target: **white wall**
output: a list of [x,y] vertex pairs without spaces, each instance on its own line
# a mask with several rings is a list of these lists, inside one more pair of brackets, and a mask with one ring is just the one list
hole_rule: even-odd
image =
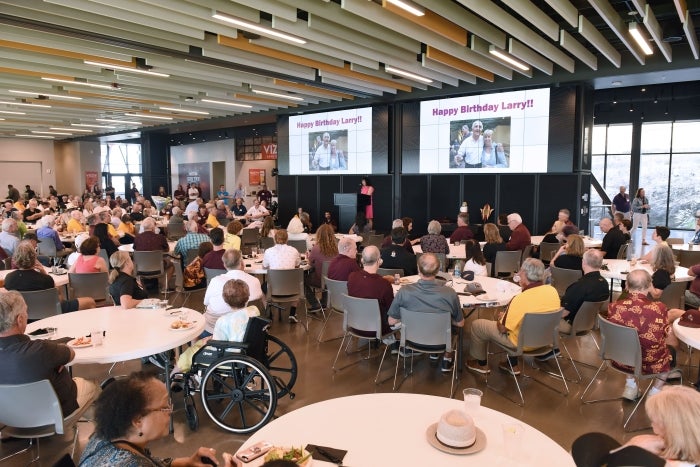
[[101,177],[100,154],[100,142],[91,142],[83,141],[79,142],[56,143],[55,148],[56,174],[57,189],[60,193],[81,194],[85,187],[85,171],[94,171],[98,173],[98,177]]
[[54,141],[48,140],[13,138],[0,138],[0,199],[6,195],[5,187],[9,184],[13,184],[22,194],[26,184],[30,184],[37,194],[48,194],[48,185],[56,185],[56,164],[54,154]]

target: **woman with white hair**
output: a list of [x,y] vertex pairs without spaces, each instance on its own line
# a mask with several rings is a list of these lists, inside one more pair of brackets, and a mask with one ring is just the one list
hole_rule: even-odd
[[502,143],[493,143],[493,130],[488,129],[483,132],[482,167],[492,167],[501,168],[508,167],[508,165]]
[[429,223],[427,228],[428,234],[423,236],[420,241],[421,248],[423,253],[440,253],[449,254],[450,251],[448,242],[442,234],[441,236],[441,224],[435,220],[431,220]]
[[305,240],[307,245],[307,251],[311,250],[312,246],[311,239],[308,234],[304,232],[304,225],[302,221],[299,217],[295,215],[290,221],[287,227],[288,240]]
[[52,215],[46,215],[37,221],[38,230],[36,232],[38,240],[46,239],[53,242],[56,248],[56,256],[68,256],[72,251],[71,249],[67,248],[62,244],[59,234],[53,227],[56,218]]

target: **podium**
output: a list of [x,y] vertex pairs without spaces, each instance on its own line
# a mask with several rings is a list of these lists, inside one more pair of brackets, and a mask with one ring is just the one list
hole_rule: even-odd
[[354,223],[358,207],[358,195],[355,193],[334,193],[334,204],[338,210],[338,232],[346,234]]

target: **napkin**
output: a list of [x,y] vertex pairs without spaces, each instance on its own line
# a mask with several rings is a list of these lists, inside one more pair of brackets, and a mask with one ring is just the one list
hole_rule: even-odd
[[344,450],[318,445],[309,444],[304,448],[312,454],[312,458],[322,461],[329,462],[340,465],[342,463],[343,459],[347,453],[347,450]]

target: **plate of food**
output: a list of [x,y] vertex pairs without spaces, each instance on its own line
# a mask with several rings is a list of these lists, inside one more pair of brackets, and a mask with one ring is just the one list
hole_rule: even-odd
[[399,284],[404,285],[413,283],[413,280],[412,280],[408,278],[403,278],[403,277],[399,279]]
[[174,331],[183,331],[188,330],[194,327],[195,323],[191,321],[184,321],[186,320],[177,319],[170,324],[170,329]]
[[493,301],[495,300],[494,297],[493,297],[488,294],[484,293],[484,294],[477,295],[476,298],[481,301]]
[[265,456],[264,459],[265,463],[275,460],[283,460],[290,461],[299,466],[305,467],[310,465],[312,456],[311,453],[302,447],[272,447]]
[[91,339],[91,337],[79,337],[72,340],[68,342],[67,341],[67,345],[74,348],[81,348],[88,347],[93,345]]

